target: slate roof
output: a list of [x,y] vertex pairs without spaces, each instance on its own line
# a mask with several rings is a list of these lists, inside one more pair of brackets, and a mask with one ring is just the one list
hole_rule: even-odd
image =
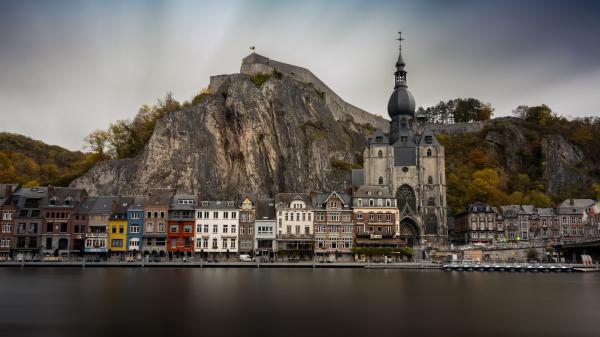
[[557,214],[566,215],[581,215],[585,212],[587,208],[593,206],[595,203],[595,201],[590,199],[567,199],[560,203],[557,208]]
[[[434,133],[433,132],[430,128],[426,127],[422,133],[420,139],[418,143],[419,146],[439,146],[440,144],[437,140]],[[426,137],[431,135],[432,139],[431,143],[426,143]]]
[[17,191],[10,197],[14,202],[17,207],[17,211],[25,208],[25,204],[27,199],[40,199],[39,204],[37,208],[30,208],[33,209],[39,209],[43,207],[47,206],[48,202],[47,193],[47,187],[35,187],[31,188],[22,188]]
[[[198,197],[194,195],[184,194],[178,194],[173,196],[170,207],[171,210],[195,210],[197,206],[198,202],[197,201]],[[180,201],[183,200],[193,200],[193,204],[181,204]]]
[[312,205],[312,203],[310,195],[306,193],[279,193],[278,195],[277,193],[275,200],[275,204],[278,205],[282,202],[287,209],[293,200],[300,200],[304,202],[309,209]]
[[215,201],[203,200],[197,203],[197,208],[200,209],[224,209],[228,210],[233,209],[237,209],[238,207],[235,201],[231,200],[227,201]]
[[139,197],[135,197],[133,201],[130,205],[128,209],[128,211],[143,211],[144,203],[146,199],[144,198]]
[[340,198],[344,204],[344,208],[348,208],[351,203],[351,196],[346,193],[342,192],[336,192],[326,193],[320,192],[316,192],[311,195],[313,208],[318,209],[318,208],[325,209],[326,207],[326,203],[330,196],[336,193]]
[[93,202],[89,207],[87,214],[96,215],[111,215],[113,212],[113,201],[116,203],[120,197],[112,196],[97,196]]
[[149,195],[145,204],[147,206],[155,205],[164,206],[169,206],[171,202],[171,198],[175,195],[176,189],[168,189],[158,188],[151,190]]
[[373,135],[368,138],[368,143],[371,144],[376,144],[389,145],[389,137],[383,133],[385,132],[378,128]]
[[258,199],[256,205],[256,221],[265,220],[276,220],[275,201],[274,199]]
[[393,194],[390,192],[389,187],[385,186],[370,186],[364,185],[359,187],[356,191],[353,196],[355,198],[394,198]]
[[[74,206],[81,201],[87,197],[87,192],[83,189],[63,187],[48,187],[48,207],[55,207]],[[65,205],[65,201],[69,199],[71,200],[71,205]],[[53,199],[55,201],[54,205],[50,204]]]

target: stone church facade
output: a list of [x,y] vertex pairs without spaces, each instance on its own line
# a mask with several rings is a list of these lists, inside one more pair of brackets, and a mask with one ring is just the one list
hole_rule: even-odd
[[415,114],[415,101],[407,87],[405,66],[401,52],[396,65],[395,86],[388,104],[388,113],[391,119],[389,136],[378,130],[368,139],[368,143],[364,151],[364,165],[362,183],[368,186],[386,186],[396,198],[399,212],[399,227],[396,232],[412,246],[426,247],[442,247],[448,244],[447,230],[445,160],[444,148],[437,140],[433,132],[426,127],[418,126]]

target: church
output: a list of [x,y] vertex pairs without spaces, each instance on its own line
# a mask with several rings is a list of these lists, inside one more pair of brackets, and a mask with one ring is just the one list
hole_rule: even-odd
[[379,128],[369,139],[364,152],[364,167],[360,178],[361,171],[353,173],[364,186],[383,186],[388,188],[390,193],[396,197],[399,214],[399,228],[395,231],[411,246],[426,248],[444,247],[448,244],[445,166],[444,147],[439,143],[431,130],[418,124],[415,112],[415,101],[407,86],[407,74],[400,44],[400,52],[396,65],[394,89],[389,100],[387,110],[391,119],[389,135],[385,135]]

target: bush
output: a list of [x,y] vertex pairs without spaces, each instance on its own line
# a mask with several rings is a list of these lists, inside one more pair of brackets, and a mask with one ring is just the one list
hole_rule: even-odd
[[266,82],[271,76],[270,75],[258,74],[251,77],[250,80],[258,87],[262,86],[262,84]]
[[330,162],[332,168],[344,171],[351,171],[352,169],[352,163],[347,162],[343,160],[333,159],[331,159]]

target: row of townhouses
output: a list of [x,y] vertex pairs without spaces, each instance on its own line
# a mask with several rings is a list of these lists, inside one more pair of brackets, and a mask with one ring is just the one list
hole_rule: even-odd
[[341,192],[319,193],[280,193],[273,199],[258,199],[252,195],[242,195],[236,200],[204,200],[196,195],[177,194],[174,189],[153,189],[146,198],[115,196],[88,196],[84,189],[57,187],[44,187],[22,188],[15,184],[0,184],[0,210],[1,216],[0,257],[29,258],[36,256],[62,257],[66,255],[85,255],[102,259],[110,257],[137,259],[147,256],[234,258],[238,253],[269,258],[305,259],[317,256],[329,259],[353,259],[361,249],[378,249],[398,253],[407,245],[407,239],[401,236],[396,199],[385,186],[361,186],[352,195]]
[[532,205],[509,205],[497,207],[492,207],[481,202],[477,202],[465,207],[465,210],[454,218],[454,227],[453,242],[460,244],[489,244],[503,242],[513,242],[520,241],[547,244],[583,240],[596,237],[600,234],[600,218],[599,205],[592,199],[567,199],[554,208],[537,208]]

